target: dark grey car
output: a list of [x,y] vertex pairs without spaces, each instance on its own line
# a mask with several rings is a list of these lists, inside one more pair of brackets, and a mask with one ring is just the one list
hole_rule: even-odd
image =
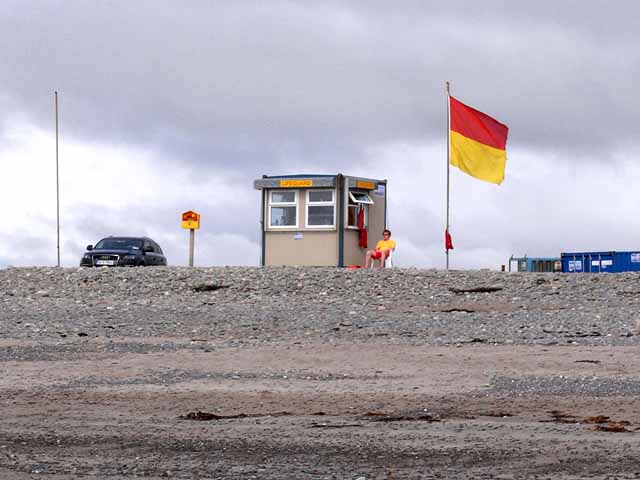
[[95,246],[91,245],[87,245],[87,250],[81,259],[80,266],[87,267],[114,266],[152,266],[167,265],[166,259],[159,245],[151,239],[146,237],[108,237],[99,241]]

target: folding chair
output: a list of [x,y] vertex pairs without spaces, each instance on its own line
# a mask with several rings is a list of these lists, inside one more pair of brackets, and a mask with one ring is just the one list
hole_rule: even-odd
[[[385,268],[393,268],[394,266],[394,261],[393,259],[394,253],[397,248],[396,246],[396,248],[390,251],[389,251],[388,255],[385,259],[384,269]],[[374,264],[376,260],[372,259],[371,260],[370,267],[368,268],[374,268]]]
[[394,262],[393,258],[395,251],[395,249],[389,251],[388,255],[385,259],[385,263],[384,267],[387,268],[393,268],[394,266]]

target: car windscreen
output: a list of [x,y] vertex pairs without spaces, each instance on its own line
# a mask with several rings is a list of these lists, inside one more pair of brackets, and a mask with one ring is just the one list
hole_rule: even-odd
[[129,250],[140,250],[142,247],[142,240],[138,239],[130,238],[107,238],[102,240],[94,247],[97,249]]

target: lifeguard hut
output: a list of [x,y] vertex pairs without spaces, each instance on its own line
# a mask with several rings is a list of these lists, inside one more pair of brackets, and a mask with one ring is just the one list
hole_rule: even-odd
[[265,176],[254,181],[254,188],[262,192],[261,213],[261,266],[336,266],[363,265],[366,248],[360,244],[365,230],[368,238],[368,248],[372,248],[382,236],[382,232],[387,226],[387,181],[339,174],[331,175],[307,175]]

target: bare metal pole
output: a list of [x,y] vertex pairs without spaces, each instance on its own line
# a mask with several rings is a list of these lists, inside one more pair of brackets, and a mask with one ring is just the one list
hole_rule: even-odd
[[[447,104],[447,153],[446,164],[447,162],[446,170],[447,174],[446,185],[446,227],[445,234],[448,234],[449,228],[449,219],[450,197],[450,84],[447,80],[446,84]],[[445,241],[446,261],[446,270],[449,270],[449,251]]]
[[190,230],[189,249],[189,267],[193,267],[194,263],[194,253],[195,235],[195,231],[192,227]]
[[60,255],[60,217],[59,194],[59,153],[58,130],[58,94],[55,90],[55,121],[56,143],[56,200],[57,232],[57,266],[60,267],[61,266]]

